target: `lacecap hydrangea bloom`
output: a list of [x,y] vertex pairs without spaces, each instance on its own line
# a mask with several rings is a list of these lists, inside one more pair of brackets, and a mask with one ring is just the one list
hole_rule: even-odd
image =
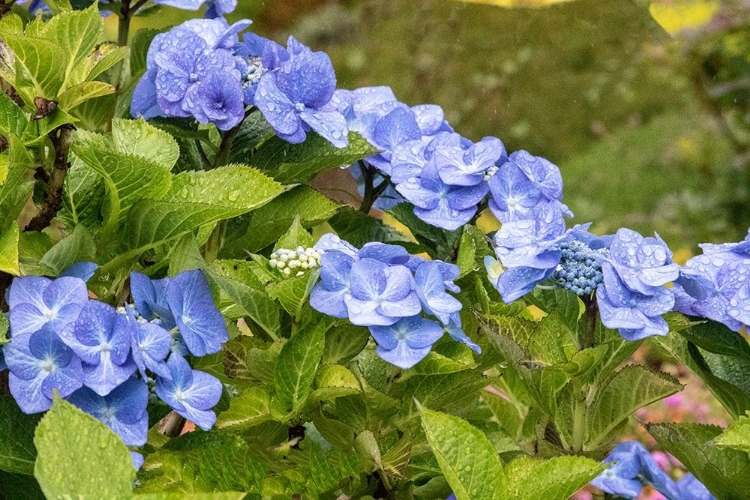
[[402,368],[411,368],[429,353],[433,344],[447,331],[451,337],[478,352],[479,348],[461,329],[459,313],[462,304],[447,292],[459,292],[453,281],[459,274],[457,266],[438,261],[429,261],[410,255],[403,247],[378,243],[368,243],[359,250],[331,233],[322,237],[315,247],[322,255],[320,259],[320,279],[311,292],[310,303],[313,308],[325,314],[338,318],[347,318],[353,324],[368,327],[378,345],[377,352],[382,359]]
[[[51,408],[53,391],[106,424],[131,447],[145,444],[148,423],[147,407],[149,396],[147,381],[155,379],[157,395],[179,414],[205,429],[213,425],[215,415],[211,409],[218,402],[222,389],[222,383],[213,376],[191,369],[183,357],[188,354],[198,357],[219,351],[228,337],[226,325],[211,296],[208,284],[201,270],[183,271],[174,278],[154,280],[135,272],[131,274],[131,291],[134,303],[117,308],[89,298],[84,278],[70,276],[51,279],[40,277],[15,278],[7,295],[10,308],[10,341],[2,347],[4,362],[8,369],[11,393],[24,413],[38,413]],[[67,272],[88,277],[93,273],[91,264],[72,266]],[[134,455],[135,463],[142,461],[142,457]]]

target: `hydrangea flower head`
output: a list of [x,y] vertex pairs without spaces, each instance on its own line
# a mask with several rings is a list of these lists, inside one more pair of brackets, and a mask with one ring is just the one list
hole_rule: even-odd
[[434,164],[429,163],[424,169],[419,177],[411,177],[396,187],[397,191],[415,206],[414,211],[415,215],[429,224],[448,230],[454,230],[469,222],[477,212],[477,206],[489,191],[485,182],[474,186],[451,186],[442,181]]
[[614,463],[593,480],[591,484],[609,494],[623,496],[627,498],[635,498],[640,495],[643,485],[638,478],[641,471],[641,463],[640,456],[637,450],[638,443],[632,442],[626,442],[618,445],[604,461],[606,463]]
[[610,245],[610,262],[619,277],[631,290],[646,294],[652,293],[654,287],[661,286],[677,279],[679,275],[679,266],[671,261],[672,254],[668,247],[657,235],[653,238],[645,238],[638,233],[626,228],[619,229]]
[[576,239],[568,242],[564,242],[557,246],[562,252],[560,263],[551,278],[560,286],[580,296],[591,295],[603,281],[602,260],[608,256],[610,251],[606,248],[592,249],[583,242]]
[[407,142],[422,139],[422,132],[414,114],[406,105],[398,105],[376,123],[372,136],[372,143],[381,151],[378,155],[368,158],[368,161],[386,175],[391,175],[391,159],[393,151],[399,146]]
[[[230,130],[239,124],[244,117],[244,96],[241,85],[238,85],[240,74],[235,70],[226,71],[218,65],[188,91],[185,97],[185,106],[199,123],[214,123],[221,130]],[[234,67],[234,62],[230,57],[227,61]]]
[[310,304],[315,310],[336,318],[348,318],[348,311],[344,297],[349,293],[350,285],[350,273],[356,257],[337,250],[327,250],[321,257],[320,261],[321,269],[320,280],[311,291]]
[[416,315],[403,318],[391,325],[385,326],[370,326],[369,329],[378,346],[377,353],[382,359],[403,369],[411,368],[429,354],[433,344],[443,336],[444,330],[442,325]]
[[434,153],[434,161],[442,181],[453,186],[474,186],[483,182],[485,173],[506,155],[504,145],[499,139],[492,137],[485,138],[465,149],[461,147],[441,147],[436,149]]
[[312,129],[336,146],[342,148],[348,144],[348,131],[345,118],[341,113],[327,106],[331,100],[336,87],[336,78],[330,58],[324,52],[313,52],[290,36],[287,48],[289,59],[283,62],[273,71],[267,72],[261,77],[255,96],[255,105],[259,108],[278,136],[291,143],[300,143],[305,140],[307,131]]
[[10,309],[9,317],[12,335],[19,335],[36,332],[46,326],[57,332],[63,331],[77,319],[82,309],[88,300],[88,294],[85,283],[82,279],[74,277],[63,277],[52,280],[42,277],[31,276],[13,279],[8,296],[8,302]]
[[[418,266],[415,273],[415,288],[421,302],[424,311],[435,316],[446,326],[450,323],[452,315],[456,313],[462,308],[462,304],[454,297],[446,292],[446,280],[451,281],[458,277],[460,272],[457,266],[447,264],[443,266],[437,262],[427,261]],[[445,273],[451,273],[447,277]]]
[[172,312],[180,332],[190,352],[197,357],[215,353],[221,349],[221,345],[228,340],[228,331],[223,317],[214,304],[208,283],[201,270],[184,271],[170,281],[167,290],[167,301]]
[[125,315],[118,314],[113,307],[91,299],[84,307],[71,330],[61,338],[82,360],[83,384],[102,396],[107,395],[115,388],[128,379],[135,372],[136,367],[130,355],[131,338],[133,325]]
[[216,377],[197,370],[193,370],[185,359],[177,354],[173,353],[166,362],[171,375],[171,379],[156,377],[156,394],[180,415],[194,423],[202,429],[207,431],[213,426],[216,420],[216,415],[211,409],[218,403],[222,392],[222,384]]
[[489,206],[495,216],[503,223],[527,218],[532,210],[542,199],[542,193],[540,187],[528,178],[519,167],[512,162],[505,162],[488,181],[491,194]]
[[349,130],[357,132],[370,142],[374,142],[373,135],[378,122],[394,108],[400,104],[390,87],[380,86],[378,87],[365,87],[352,90],[336,90],[330,104],[345,117]]
[[131,325],[132,338],[131,343],[131,351],[133,360],[143,378],[147,378],[146,369],[160,376],[169,378],[170,374],[164,362],[171,351],[173,339],[169,332],[157,324],[148,322],[143,318],[136,318],[131,305],[125,312]]
[[350,284],[348,293],[344,294],[344,299],[350,320],[353,324],[365,326],[376,325],[390,325],[396,322],[401,318],[416,315],[421,311],[420,301],[412,286],[412,274],[406,267],[398,265],[390,266],[380,261],[368,258],[353,261],[349,277]]
[[112,429],[124,442],[128,446],[142,446],[146,443],[148,428],[148,417],[147,408],[149,391],[144,379],[130,378],[105,396],[100,396],[89,388],[83,387],[69,396],[68,401],[98,419]]
[[33,333],[14,335],[10,343],[4,346],[5,360],[10,371],[9,380],[10,391],[23,412],[29,414],[48,410],[52,405],[53,390],[57,391],[62,397],[66,397],[81,387],[83,382],[81,361],[71,349],[65,345],[51,328],[47,327]]

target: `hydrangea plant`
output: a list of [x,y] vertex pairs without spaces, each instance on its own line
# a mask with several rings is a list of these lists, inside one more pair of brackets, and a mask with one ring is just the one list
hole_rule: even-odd
[[[593,234],[590,224],[568,225],[561,172],[555,164],[524,150],[509,152],[499,137],[469,140],[451,127],[439,105],[406,105],[387,87],[339,89],[330,57],[290,36],[284,45],[250,32],[251,20],[225,21],[236,0],[101,2],[80,9],[79,1],[16,2],[0,20],[0,373],[0,498],[159,498],[566,499],[583,488],[611,497],[636,498],[647,485],[671,500],[748,499],[750,350],[743,334],[750,322],[750,241],[702,245],[703,253],[680,265],[663,239],[622,228],[610,235]],[[734,419],[729,429],[667,422],[641,422],[660,447],[681,461],[680,473],[666,473],[641,443],[621,440],[634,412],[684,388],[674,377],[628,361],[641,344],[660,349],[700,379]],[[309,185],[318,174],[343,166],[358,179],[360,206],[342,206]],[[199,10],[204,16],[161,31],[128,32],[132,17],[168,8]],[[118,43],[101,43],[104,14],[119,17]],[[480,214],[491,214],[502,224],[488,235],[476,226]],[[400,223],[399,229],[380,220],[382,210]]]

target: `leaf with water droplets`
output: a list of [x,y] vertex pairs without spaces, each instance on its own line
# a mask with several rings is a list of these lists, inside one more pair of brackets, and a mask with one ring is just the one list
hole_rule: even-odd
[[130,453],[121,439],[104,424],[67,402],[55,396],[55,401],[51,410],[43,417],[36,430],[34,441],[38,454],[34,469],[34,473],[47,499],[79,498],[125,498],[130,496],[135,473]]

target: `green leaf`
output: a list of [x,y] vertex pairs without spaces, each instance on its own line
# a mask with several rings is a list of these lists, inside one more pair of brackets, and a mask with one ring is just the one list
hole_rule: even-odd
[[337,364],[321,365],[315,377],[315,389],[309,398],[313,401],[329,401],[336,398],[358,393],[362,390],[359,382],[355,375],[345,367]]
[[265,141],[275,136],[273,129],[261,113],[257,112],[247,117],[241,124],[239,130],[231,144],[229,155],[229,162],[244,162],[253,155],[256,148]]
[[263,205],[283,192],[284,188],[279,184],[257,170],[243,165],[226,165],[219,169],[208,171],[198,171],[184,172],[174,176],[170,190],[165,199],[166,201],[189,203],[203,203],[209,205],[241,209],[241,214]]
[[287,231],[277,242],[274,246],[274,251],[280,249],[297,249],[298,246],[306,247],[310,247],[313,245],[314,241],[309,232],[305,230],[301,224],[299,215],[296,215],[290,227]]
[[0,470],[0,495],[7,499],[40,500],[46,500],[36,480],[31,475],[15,474],[10,474]]
[[343,207],[328,221],[337,234],[343,239],[355,246],[360,247],[369,242],[379,241],[407,246],[407,250],[420,251],[418,246],[414,244],[408,237],[392,227],[385,224],[380,220],[371,217],[350,207]]
[[[39,415],[26,415],[22,413],[14,399],[9,395],[0,395],[0,470],[13,473],[32,475],[34,471],[34,464],[37,454],[34,444],[34,430],[39,421]],[[4,321],[7,327],[7,317]]]
[[124,221],[135,202],[144,198],[157,199],[165,195],[169,189],[171,178],[169,170],[157,163],[135,155],[117,151],[105,136],[79,131],[75,134],[72,150],[87,166],[95,171],[103,178],[107,193],[105,208],[105,232],[113,231],[119,222]]
[[370,333],[366,328],[352,325],[343,325],[334,328],[326,332],[325,346],[321,363],[325,365],[334,363],[345,364],[360,353],[366,346],[370,338]]
[[268,286],[268,290],[269,296],[279,301],[282,306],[288,313],[294,317],[299,317],[302,313],[303,307],[308,303],[308,299],[311,291],[317,282],[321,271],[317,270],[306,272],[302,275],[289,278],[273,283]]
[[103,180],[96,170],[86,167],[82,160],[74,158],[66,176],[63,191],[63,206],[56,217],[66,225],[72,228],[80,224],[92,229],[102,223],[102,205],[105,195],[105,189]]
[[6,178],[4,183],[0,186],[0,212],[3,216],[0,221],[0,233],[5,232],[17,219],[21,213],[30,195],[35,182],[27,180],[26,169],[19,167],[11,167]]
[[14,220],[9,227],[0,236],[0,272],[4,272],[9,274],[16,275],[20,275],[19,260],[19,226]]
[[9,319],[5,313],[0,312],[0,347],[5,344],[9,343],[9,335],[8,337],[9,329]]
[[232,399],[228,409],[221,413],[218,417],[216,427],[220,429],[227,429],[233,431],[241,431],[262,423],[272,419],[270,412],[270,395],[268,389],[262,386],[256,386],[242,392]]
[[547,460],[540,460],[524,457],[511,461],[505,468],[505,475],[507,479],[507,488],[504,498],[516,500],[567,500],[574,493],[587,484],[606,468],[606,465],[587,458],[569,456],[571,457],[557,457]]
[[684,329],[680,329],[679,333],[686,339],[702,349],[712,353],[742,359],[750,362],[750,345],[744,337],[739,333],[731,330],[723,324],[713,321],[707,321]]
[[130,495],[135,474],[129,451],[120,438],[116,435],[104,424],[65,401],[56,396],[53,407],[41,420],[36,430],[34,441],[38,454],[34,470],[34,474],[47,498],[56,499],[87,497],[92,499],[126,497]]
[[720,435],[714,441],[717,446],[730,448],[750,453],[750,416],[743,416],[732,422],[729,427]]
[[663,424],[647,424],[646,428],[656,440],[661,448],[675,456],[718,499],[747,499],[750,488],[750,456],[745,452],[716,446],[711,442],[722,434],[721,427],[693,424]]
[[209,433],[197,431],[183,435],[170,441],[158,451],[148,456],[139,477],[141,484],[137,493],[181,492],[185,493],[202,492],[234,492],[259,493],[266,473],[266,465],[253,458],[248,444],[238,436],[220,432]]
[[490,256],[494,257],[494,253],[491,249],[488,243],[487,238],[476,226],[470,225],[465,225],[462,231],[456,263],[459,267],[463,276],[473,271],[484,271],[484,256]]
[[146,69],[146,58],[148,49],[154,37],[160,33],[160,30],[154,29],[141,29],[136,32],[130,44],[130,70],[134,78],[140,76]]
[[[17,69],[24,71],[23,76],[27,77],[33,86],[33,96],[27,94],[23,98],[30,104],[34,96],[40,96],[51,100],[55,99],[64,81],[66,69],[69,59],[64,49],[57,44],[46,40],[29,36],[6,33],[2,31],[0,36],[14,53]],[[17,80],[22,75],[17,75]],[[22,87],[16,90],[22,91]]]
[[59,14],[64,11],[73,10],[69,0],[51,0],[45,2],[50,9],[54,14]]
[[112,136],[116,150],[122,153],[132,154],[146,159],[159,165],[168,170],[172,169],[177,161],[180,153],[178,144],[170,134],[149,124],[142,119],[136,120],[114,119],[112,125]]
[[70,235],[64,238],[45,253],[40,262],[51,270],[54,276],[58,276],[66,269],[77,262],[86,261],[91,261],[94,259],[96,247],[94,240],[89,231],[82,225],[78,225]]
[[69,88],[59,96],[59,105],[61,109],[68,111],[88,100],[91,99],[112,94],[116,92],[116,88],[107,83],[98,81],[89,81],[77,84]]
[[285,411],[293,414],[301,409],[308,397],[314,380],[315,374],[322,357],[325,339],[325,326],[320,322],[308,326],[297,333],[283,346],[277,362],[274,378],[274,384],[275,394]]
[[308,228],[325,221],[337,212],[339,205],[308,186],[302,185],[282,194],[253,213],[249,222],[237,227],[229,236],[224,247],[220,251],[220,256],[246,256],[246,251],[256,252],[266,247],[278,239],[289,227],[296,216],[300,216],[300,221],[303,226]]
[[358,134],[354,132],[349,132],[349,145],[344,148],[338,148],[332,145],[329,141],[311,131],[304,142],[299,144],[291,144],[275,136],[263,142],[251,156],[250,164],[262,170],[283,184],[304,183],[310,180],[323,171],[334,168],[350,165],[359,160],[377,153],[374,147]]
[[236,493],[234,492],[221,492],[219,493],[157,493],[133,495],[130,500],[242,500],[248,496],[245,492]]
[[169,268],[168,275],[172,277],[176,276],[183,271],[188,270],[205,268],[206,263],[201,253],[195,237],[192,233],[186,233],[172,246],[167,258],[169,262]]
[[95,2],[91,7],[80,11],[67,11],[52,17],[39,32],[40,37],[52,42],[63,51],[66,57],[62,81],[69,85],[79,82],[69,82],[69,77],[76,67],[80,65],[91,53],[103,32],[103,22]]
[[504,499],[505,479],[502,467],[493,446],[482,432],[460,418],[421,408],[421,422],[428,442],[439,463],[440,468],[458,500],[497,500]]
[[250,267],[252,263],[245,261],[217,260],[212,262],[208,272],[212,280],[223,290],[236,306],[240,308],[243,314],[249,317],[270,335],[276,339],[281,327],[279,313],[279,308],[267,294],[264,286],[253,273]]
[[89,58],[96,61],[91,69],[86,76],[86,81],[91,81],[113,67],[128,55],[128,47],[119,47],[113,44],[103,44],[97,49],[96,58]]
[[652,371],[644,367],[635,365],[628,365],[614,375],[607,385],[602,389],[587,413],[587,431],[589,436],[588,443],[589,449],[594,449],[605,443],[610,433],[620,425],[632,414],[640,408],[680,391],[683,387],[676,379],[665,373]]
[[4,92],[0,92],[0,135],[7,137],[11,134],[21,137],[26,129],[28,122],[26,115]]

